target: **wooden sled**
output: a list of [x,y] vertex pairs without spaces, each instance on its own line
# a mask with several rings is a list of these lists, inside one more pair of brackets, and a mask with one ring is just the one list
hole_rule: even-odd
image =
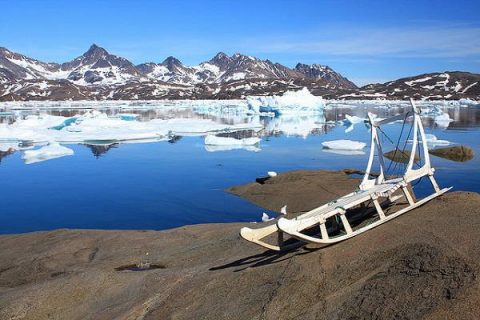
[[[298,242],[284,241],[284,236],[288,235],[303,242],[324,245],[330,245],[353,237],[376,227],[418,207],[450,190],[451,188],[440,189],[434,177],[434,170],[431,166],[424,129],[420,117],[420,109],[417,109],[412,99],[410,99],[413,110],[404,114],[378,121],[369,112],[368,119],[371,129],[371,145],[366,172],[357,190],[344,196],[292,219],[282,217],[274,224],[262,228],[254,229],[245,227],[240,230],[240,235],[245,239],[266,248],[278,251],[300,246]],[[413,118],[413,136],[412,147],[408,163],[402,177],[388,180],[385,177],[385,167],[382,148],[378,133],[380,126],[401,119],[405,121],[411,114]],[[413,181],[420,179],[427,176],[434,190],[431,195],[417,201],[409,184]],[[353,220],[352,210],[365,212],[370,210],[373,217],[366,223],[358,223]],[[425,163],[418,169],[413,168],[419,143],[422,145],[421,153]],[[378,177],[370,178],[375,156],[378,158],[380,171]],[[397,200],[404,197],[406,201],[405,207],[391,213],[392,208],[398,205]],[[373,203],[373,207],[367,207]],[[389,210],[385,211],[386,206]],[[265,238],[269,238],[268,242]]]

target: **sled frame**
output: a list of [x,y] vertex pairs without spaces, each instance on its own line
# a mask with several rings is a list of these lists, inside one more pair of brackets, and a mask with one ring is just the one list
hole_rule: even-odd
[[[306,243],[312,243],[322,245],[330,245],[353,237],[365,232],[391,220],[420,206],[450,190],[452,188],[440,188],[434,177],[435,170],[431,165],[425,134],[420,115],[421,111],[415,104],[412,98],[410,100],[412,111],[389,118],[377,121],[372,114],[368,112],[368,120],[371,130],[371,141],[369,157],[366,170],[362,180],[357,190],[344,196],[291,219],[281,217],[271,225],[256,229],[245,227],[240,230],[240,235],[246,240],[268,249],[277,251],[288,250]],[[380,126],[398,120],[406,121],[411,113],[413,120],[413,141],[410,156],[403,176],[399,178],[386,180],[385,175],[385,166],[380,138],[378,133]],[[365,206],[372,203],[374,208],[369,208],[376,220],[354,229],[352,223],[347,216],[347,210]],[[427,176],[433,188],[433,193],[417,202],[413,189],[408,187],[411,182],[422,178]],[[389,214],[384,211],[385,206],[394,207],[400,198],[405,198],[407,206],[397,211]],[[420,168],[414,170],[415,156],[418,150],[419,140],[422,145],[422,152],[424,163]],[[379,163],[380,171],[377,177],[371,179],[371,172],[376,156]],[[337,234],[332,235],[328,227],[335,223],[337,227]],[[285,234],[299,240],[293,243],[284,241]],[[276,234],[275,243],[272,244],[263,239]],[[401,190],[401,194],[393,195],[397,190]],[[310,234],[313,229],[315,235]]]

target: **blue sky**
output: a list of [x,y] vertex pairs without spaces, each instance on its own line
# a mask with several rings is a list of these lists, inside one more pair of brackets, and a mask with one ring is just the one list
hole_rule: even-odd
[[401,77],[427,72],[453,70],[480,72],[480,0],[432,1],[419,0],[373,1],[321,1],[281,1],[242,0],[238,1],[154,1],[138,0],[124,1],[80,0],[76,1],[30,0],[0,0],[0,45],[40,60],[58,62],[68,61],[82,54],[93,42],[104,47],[111,53],[125,57],[135,63],[162,61],[166,56],[173,55],[186,64],[195,64],[209,59],[220,50],[230,54],[238,52],[281,63],[291,67],[298,62],[327,64],[357,83],[383,82]]

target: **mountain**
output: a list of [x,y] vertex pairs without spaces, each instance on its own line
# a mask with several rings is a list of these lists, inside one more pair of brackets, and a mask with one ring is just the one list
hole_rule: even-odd
[[52,77],[52,75],[59,71],[61,65],[54,63],[45,63],[11,51],[4,47],[0,47],[0,83],[10,82],[22,79],[36,79],[41,78],[46,79]]
[[229,56],[220,51],[215,57],[196,66],[190,67],[185,66],[177,59],[173,57],[169,57],[160,64],[150,63],[142,64],[137,66],[138,70],[151,79],[159,80],[170,83],[183,84],[197,84],[202,83],[206,84],[221,83],[226,83],[239,80],[266,79],[271,80],[297,80],[306,78],[319,80],[322,79],[330,83],[331,86],[338,88],[351,89],[356,87],[353,83],[328,67],[317,65],[310,66],[303,64],[298,65],[316,70],[316,74],[310,75],[298,69],[291,69],[278,63],[274,63],[268,60],[263,60],[250,56],[243,55],[239,53]]
[[98,84],[123,84],[132,80],[142,80],[143,76],[129,60],[110,54],[104,49],[94,44],[83,55],[71,61],[61,65],[61,71],[68,74],[67,79],[77,84],[83,85]]
[[126,59],[110,54],[104,49],[94,44],[83,55],[71,61],[62,64],[50,63],[45,63],[11,51],[5,48],[0,48],[0,83],[10,82],[22,80],[56,80],[65,79],[75,84],[81,85],[102,84],[122,84],[130,80],[139,80],[144,77],[135,67],[131,62]]
[[453,71],[455,72],[429,73],[411,77],[403,78],[381,84],[370,84],[360,88],[356,91],[351,92],[340,96],[340,98],[349,98],[368,99],[375,98],[398,99],[407,99],[411,97],[415,99],[429,99],[433,100],[440,99],[455,99],[468,98],[480,100],[480,74],[465,72]]
[[298,63],[293,69],[271,61],[236,53],[230,56],[222,52],[217,53],[214,57],[195,66],[187,66],[173,56],[168,57],[160,63],[152,62],[134,65],[127,59],[111,54],[105,49],[93,44],[85,53],[69,62],[61,63],[46,63],[9,50],[5,48],[0,48],[0,101],[19,100],[92,100],[183,99],[224,99],[243,98],[248,95],[266,95],[281,94],[288,90],[298,90],[306,86],[314,95],[321,95],[327,98],[352,99],[404,99],[408,97],[436,99],[454,99],[463,98],[480,99],[480,75],[466,72],[450,72],[426,74],[392,81],[382,84],[372,84],[360,88],[339,73],[326,65]]
[[171,83],[180,84],[194,84],[200,82],[195,75],[195,69],[183,65],[176,57],[171,56],[166,58],[163,62],[159,64],[151,63],[141,64],[136,67],[139,72],[151,79],[158,80]]
[[317,64],[308,65],[306,64],[298,63],[294,69],[299,72],[308,78],[315,79],[323,79],[332,84],[338,87],[342,88],[353,89],[357,89],[357,86],[352,82],[335,71],[328,66],[321,65]]

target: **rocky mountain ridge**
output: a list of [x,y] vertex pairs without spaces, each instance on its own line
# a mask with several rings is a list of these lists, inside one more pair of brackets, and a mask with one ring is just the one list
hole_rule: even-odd
[[422,75],[392,81],[382,84],[372,84],[359,88],[352,82],[328,66],[317,64],[310,65],[299,63],[292,69],[280,64],[237,53],[230,56],[220,51],[211,59],[194,66],[187,66],[172,55],[160,63],[153,62],[136,65],[124,58],[111,54],[105,49],[93,44],[85,53],[71,61],[60,64],[43,62],[12,51],[5,48],[0,48],[0,101],[51,100],[109,100],[192,99],[225,99],[242,98],[249,95],[268,95],[281,94],[288,90],[298,90],[306,86],[313,94],[336,99],[404,99],[409,97],[435,99],[456,99],[463,98],[480,99],[480,75],[466,72],[448,72]]

